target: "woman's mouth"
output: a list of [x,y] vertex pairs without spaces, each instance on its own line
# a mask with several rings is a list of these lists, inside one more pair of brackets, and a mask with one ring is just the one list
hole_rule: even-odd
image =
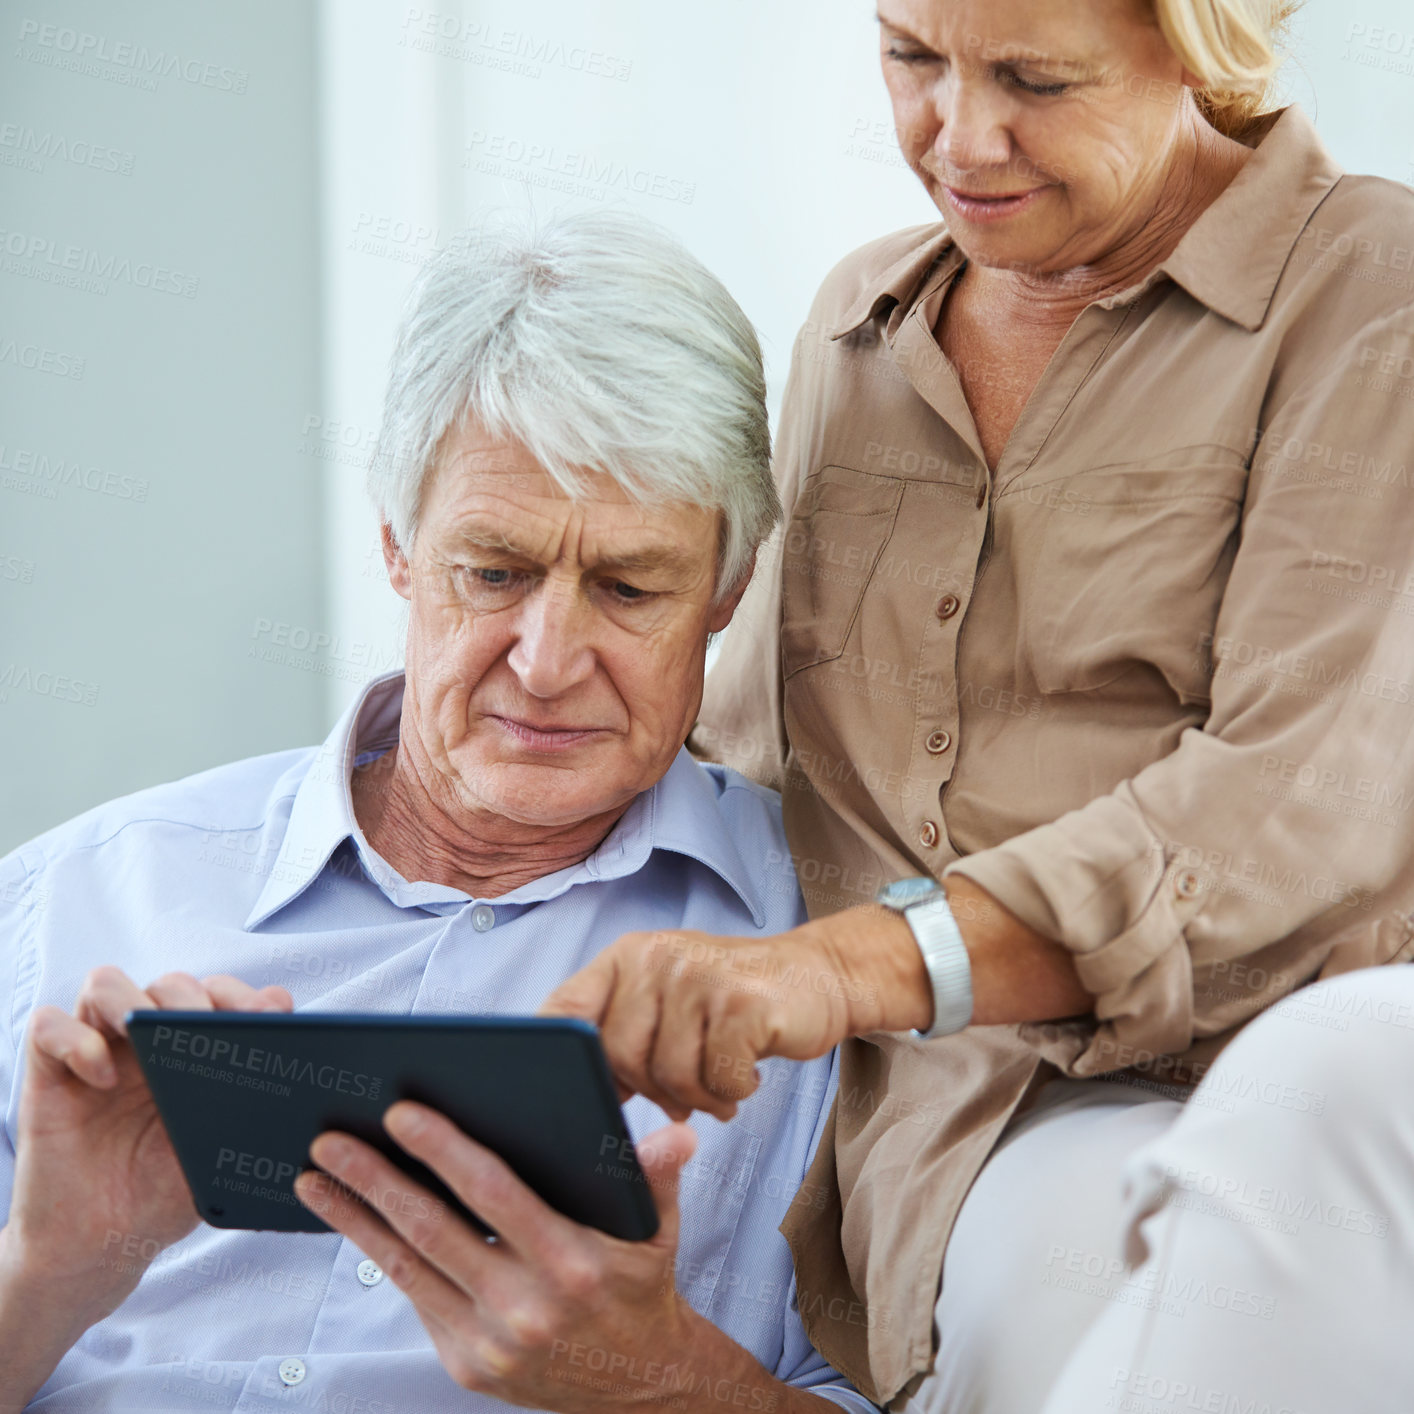
[[969,193],[944,184],[943,191],[948,203],[957,214],[969,222],[987,222],[1005,219],[1026,209],[1046,187],[1038,186],[1022,192],[991,194]]

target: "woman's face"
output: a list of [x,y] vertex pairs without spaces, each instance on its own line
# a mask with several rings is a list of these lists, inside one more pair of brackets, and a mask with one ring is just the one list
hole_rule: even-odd
[[1165,41],[1145,0],[879,0],[882,63],[902,152],[933,198],[964,254],[979,264],[1050,274],[1092,263],[1143,227],[1152,210],[1190,111],[1184,84],[1192,81]]

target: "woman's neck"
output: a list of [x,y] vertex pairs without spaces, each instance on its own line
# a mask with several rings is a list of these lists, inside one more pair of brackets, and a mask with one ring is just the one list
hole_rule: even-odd
[[1138,284],[1170,255],[1201,214],[1222,194],[1251,155],[1252,150],[1218,133],[1195,112],[1192,129],[1173,156],[1155,196],[1104,253],[1092,261],[1055,272],[970,265],[964,268],[971,295],[987,308],[990,316],[1026,325],[1054,326],[1064,332],[1090,303]]

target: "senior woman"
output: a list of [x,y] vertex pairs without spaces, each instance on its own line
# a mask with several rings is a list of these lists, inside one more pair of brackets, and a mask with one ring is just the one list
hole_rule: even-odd
[[1342,174],[1299,109],[1265,107],[1284,5],[1253,0],[881,0],[882,62],[904,153],[945,220],[885,237],[848,256],[826,279],[797,343],[781,419],[776,472],[790,516],[774,567],[749,593],[708,686],[694,745],[778,784],[812,922],[770,941],[631,934],[560,990],[550,1007],[600,1019],[620,1080],[670,1108],[730,1115],[760,1056],[813,1055],[844,1039],[834,1126],[787,1221],[807,1329],[828,1357],[880,1401],[946,1411],[1406,1408],[1409,1342],[1371,1340],[1370,1308],[1409,1298],[1410,1144],[1377,1080],[1410,1064],[1410,977],[1403,967],[1321,979],[1410,957],[1414,895],[1414,557],[1407,466],[1414,443],[1413,196],[1393,183]]

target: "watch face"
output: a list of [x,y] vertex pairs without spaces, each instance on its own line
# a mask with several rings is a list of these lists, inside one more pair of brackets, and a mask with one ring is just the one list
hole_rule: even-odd
[[900,910],[943,891],[935,879],[925,876],[919,876],[896,881],[883,887],[877,896],[878,901],[888,907]]

